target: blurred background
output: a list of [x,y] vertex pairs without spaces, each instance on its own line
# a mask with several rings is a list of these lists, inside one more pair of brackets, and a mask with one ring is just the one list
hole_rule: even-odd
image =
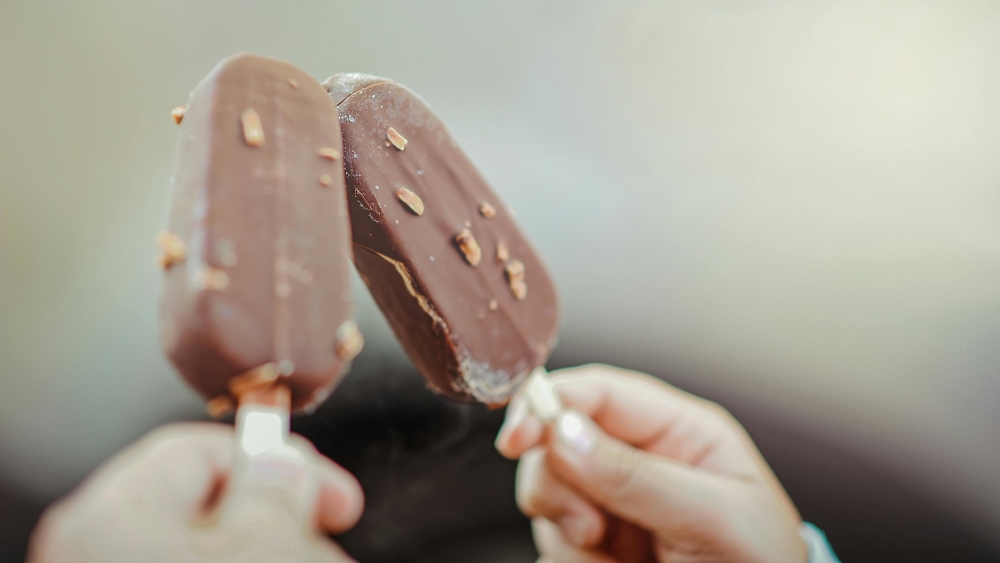
[[[0,0],[0,561],[21,561],[29,531],[45,505],[71,489],[102,460],[149,429],[166,421],[203,418],[202,402],[179,380],[159,349],[156,311],[160,279],[153,236],[165,223],[176,130],[168,113],[220,59],[244,50],[288,60],[322,80],[335,72],[358,71],[392,77],[420,93],[438,112],[519,218],[552,268],[564,301],[562,337],[550,368],[599,361],[640,369],[721,403],[744,422],[806,518],[824,528],[844,561],[1000,561],[1000,103],[1000,4],[990,1],[533,1],[97,1]],[[447,403],[426,391],[361,285],[355,293],[368,346],[339,392],[315,414],[294,423],[324,451],[360,475],[370,501],[364,521],[340,540],[360,561],[534,561],[529,530],[513,503],[513,469],[490,446],[503,413]]]

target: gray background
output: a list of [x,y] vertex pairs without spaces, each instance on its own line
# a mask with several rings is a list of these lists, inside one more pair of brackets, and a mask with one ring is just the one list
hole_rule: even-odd
[[[517,215],[551,265],[564,300],[564,321],[557,358],[564,364],[600,359],[655,370],[680,386],[742,401],[877,467],[982,537],[1000,537],[1000,379],[1000,104],[1000,3],[982,1],[720,1],[392,2],[0,1],[0,484],[29,502],[43,503],[68,490],[106,456],[160,422],[202,416],[201,401],[179,381],[159,350],[155,311],[159,284],[153,236],[164,224],[176,133],[168,113],[221,58],[242,50],[286,59],[322,80],[334,72],[359,71],[392,77],[419,92],[438,112]],[[361,287],[356,293],[370,357],[401,355],[376,309]]]

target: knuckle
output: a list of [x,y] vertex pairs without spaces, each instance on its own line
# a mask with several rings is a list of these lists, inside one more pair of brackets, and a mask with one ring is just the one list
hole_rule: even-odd
[[551,504],[544,491],[541,487],[530,487],[532,488],[523,490],[517,499],[518,505],[522,513],[530,517],[547,517],[551,515]]
[[599,363],[589,363],[580,366],[558,370],[552,374],[552,379],[565,381],[570,380],[582,382],[598,382],[610,377],[615,377],[615,368]]
[[518,465],[515,492],[515,500],[520,510],[526,515],[530,517],[538,516],[542,502],[542,489],[539,485],[541,478],[541,464],[537,463],[532,459],[524,459]]
[[150,449],[166,443],[176,443],[184,441],[183,439],[207,435],[232,435],[231,427],[216,423],[194,422],[173,422],[156,427],[145,434],[136,444],[142,449]]
[[542,493],[536,486],[529,489],[518,489],[516,496],[517,504],[522,513],[530,517],[546,516],[544,508],[546,503]]
[[188,429],[184,423],[173,423],[151,430],[131,449],[142,458],[174,455],[180,451],[186,449],[187,444],[183,438],[187,435]]
[[611,497],[612,501],[618,504],[629,504],[638,500],[643,496],[648,484],[649,476],[652,472],[652,462],[645,456],[623,449],[615,449],[608,452],[607,458],[608,470],[606,478],[608,493]]
[[524,453],[517,465],[517,475],[515,480],[514,499],[517,503],[517,507],[525,514],[529,516],[538,516],[543,502],[545,471],[543,460],[544,451],[536,448]]
[[725,408],[717,403],[711,402],[707,402],[707,408],[710,418],[721,434],[733,436],[742,436],[746,431],[736,418]]
[[190,429],[192,423],[180,422],[171,422],[155,428],[147,432],[142,438],[140,443],[147,445],[157,444],[187,433]]
[[538,512],[536,509],[536,505],[537,501],[536,496],[533,492],[519,487],[516,491],[515,497],[517,505],[521,512],[527,516],[532,517],[538,516]]
[[724,407],[718,403],[703,399],[703,405],[706,410],[719,420],[725,422],[729,422],[735,420],[731,413]]

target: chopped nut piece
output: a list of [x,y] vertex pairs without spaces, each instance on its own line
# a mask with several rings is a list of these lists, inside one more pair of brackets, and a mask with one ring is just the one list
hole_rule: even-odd
[[323,147],[318,152],[319,156],[328,160],[335,161],[340,160],[342,155],[337,149],[327,147]]
[[470,231],[466,228],[455,237],[456,242],[470,265],[477,266],[481,259],[481,249]]
[[391,144],[401,151],[405,149],[405,147],[408,142],[404,137],[393,128],[389,127],[386,133],[387,137]]
[[527,293],[527,285],[522,281],[518,280],[510,283],[510,288],[512,293],[517,300],[525,300]]
[[525,300],[527,292],[527,286],[524,281],[525,267],[521,261],[515,259],[508,262],[505,266],[505,273],[507,277],[512,294],[519,300]]
[[387,148],[392,145],[391,144],[389,141],[385,141],[384,143]]
[[328,186],[332,185],[333,181],[333,179],[329,174],[324,174],[320,176],[319,180],[320,184],[324,186]]
[[509,258],[509,250],[506,244],[502,241],[498,241],[497,245],[496,254],[496,260],[499,262],[506,262]]
[[425,208],[422,199],[413,192],[406,188],[399,188],[396,193],[397,197],[411,209],[413,213],[419,216],[423,214]]
[[200,271],[198,275],[198,281],[202,288],[209,290],[220,291],[224,291],[228,288],[230,280],[227,273],[222,270],[211,268],[207,268]]
[[297,81],[293,79],[289,79],[288,82],[291,87],[297,89],[299,85]]
[[264,386],[270,387],[278,378],[280,374],[277,363],[270,362],[247,371],[230,379],[228,384],[230,391],[234,396],[239,397],[248,390]]
[[335,334],[336,340],[335,347],[335,351],[338,357],[343,360],[350,360],[354,358],[362,351],[364,343],[363,337],[354,321],[348,320],[343,323],[337,330]]
[[185,114],[186,109],[187,105],[182,105],[174,108],[171,112],[171,116],[175,124],[181,124]]
[[241,116],[244,138],[247,145],[254,147],[261,145],[264,141],[264,134],[260,118],[256,111],[252,109],[247,109]]
[[515,259],[508,262],[505,267],[505,272],[510,283],[512,284],[519,281],[523,281],[525,272],[524,264],[520,261]]
[[163,231],[156,235],[156,243],[161,250],[161,254],[158,259],[159,264],[165,269],[169,269],[173,264],[183,261],[186,257],[186,249],[184,243],[175,235],[169,232]]
[[495,311],[498,309],[499,305],[498,301],[495,299],[491,299],[488,304],[488,309],[491,311]]
[[496,212],[495,208],[486,202],[482,202],[479,208],[479,211],[481,215],[487,218],[491,218],[495,216]]
[[220,418],[232,412],[235,407],[233,400],[227,395],[221,395],[209,400],[206,404],[206,413],[212,418]]

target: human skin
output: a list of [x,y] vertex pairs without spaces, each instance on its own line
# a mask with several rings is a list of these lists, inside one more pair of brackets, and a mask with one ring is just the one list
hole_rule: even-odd
[[514,397],[495,445],[508,458],[519,459],[516,492],[519,508],[531,518],[541,563],[577,562],[582,563],[699,563],[703,562],[806,563],[808,551],[798,532],[803,522],[793,504],[744,429],[723,407],[683,392],[645,374],[597,364],[555,372],[550,376],[567,409],[548,425],[531,415],[523,396]]
[[[78,489],[46,511],[33,537],[28,563],[166,562],[185,563],[216,562],[245,563],[271,561],[339,562],[352,561],[326,534],[344,531],[356,523],[363,509],[363,493],[353,476],[315,451],[309,442],[293,434],[290,445],[304,455],[308,470],[317,484],[309,498],[290,498],[291,492],[278,487],[260,489],[233,487],[231,473],[234,445],[233,427],[211,423],[182,423],[158,428],[114,457],[95,471]],[[302,506],[315,508],[305,511],[295,509]]]

